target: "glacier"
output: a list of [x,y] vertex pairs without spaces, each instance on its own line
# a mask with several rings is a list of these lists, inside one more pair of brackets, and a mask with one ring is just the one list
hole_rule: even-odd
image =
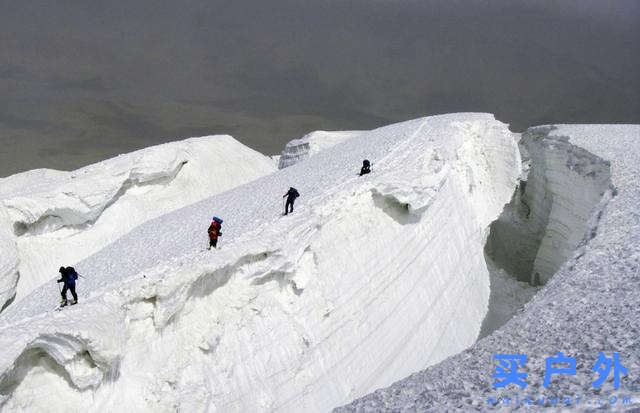
[[[125,406],[136,411],[326,411],[469,348],[477,339],[489,304],[490,280],[483,252],[490,228],[510,199],[522,170],[516,135],[490,114],[465,113],[422,118],[360,133],[289,167],[143,223],[75,265],[86,278],[79,281],[80,304],[57,313],[58,290],[51,280],[0,313],[0,406],[6,410],[65,411],[69,408],[109,411]],[[220,250],[206,251],[206,229],[213,212],[225,219]],[[302,193],[293,215],[282,217],[281,196],[292,185]],[[373,173],[363,177],[356,176],[363,158],[373,161]]]
[[[500,404],[487,404],[488,397],[505,395],[492,390],[493,353],[527,352],[531,394],[540,394],[545,356],[558,352],[596,358],[598,351],[618,351],[630,374],[622,383],[624,393],[640,397],[638,243],[637,141],[640,125],[548,125],[515,134],[490,114],[460,113],[416,119],[368,131],[320,132],[292,141],[283,152],[287,166],[277,171],[273,159],[248,151],[228,169],[259,161],[258,170],[239,171],[224,190],[187,199],[137,223],[78,258],[80,304],[57,312],[56,265],[48,264],[42,283],[0,312],[0,411],[115,411],[125,406],[134,411],[326,411],[344,405],[336,411],[461,411],[499,409]],[[53,220],[21,219],[0,208],[0,245],[3,249],[0,274],[10,274],[22,257],[3,253],[16,239],[46,237],[61,231],[87,231],[93,224]],[[590,388],[592,359],[579,363],[578,377],[552,381],[551,391],[581,393]],[[7,193],[38,181],[67,179],[57,171],[30,171],[18,183],[1,187]],[[214,212],[225,220],[219,250],[207,251],[207,226]],[[282,194],[292,185],[301,193],[293,214],[283,218]],[[112,209],[124,196],[101,213],[113,211],[112,226],[127,218],[128,208]],[[364,158],[372,160],[372,173],[362,177],[356,175]],[[159,208],[175,196],[144,205]],[[220,171],[211,171],[206,181],[215,180]]]
[[55,275],[53,270],[61,265],[72,265],[98,251],[143,222],[275,171],[275,167],[269,158],[243,145],[227,134],[189,139],[151,147],[113,158],[70,172],[42,169],[29,171],[0,179],[0,244],[2,251],[0,262],[0,308],[20,299]]
[[[528,171],[502,215],[492,226],[487,245],[487,254],[493,262],[503,266],[512,278],[544,284],[528,303],[503,325],[464,351],[341,407],[335,412],[416,411],[485,411],[501,409],[531,411],[593,411],[597,410],[638,411],[640,404],[640,275],[640,215],[636,212],[640,199],[638,187],[640,125],[550,125],[530,128],[521,136],[522,157]],[[525,389],[512,385],[508,388],[493,389],[494,354],[527,354],[526,365],[520,370],[528,374]],[[619,389],[614,388],[611,377],[598,389],[591,385],[599,376],[592,370],[601,351],[608,357],[615,351],[628,373],[621,377]],[[577,359],[576,375],[554,376],[547,389],[543,385],[546,358],[559,352]],[[544,404],[524,404],[525,394],[535,401],[542,399]],[[552,402],[550,397],[559,397],[560,401]],[[571,404],[564,404],[567,396]]]

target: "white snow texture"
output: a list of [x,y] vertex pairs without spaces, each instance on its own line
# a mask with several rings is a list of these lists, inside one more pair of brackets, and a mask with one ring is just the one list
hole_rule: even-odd
[[294,139],[287,144],[280,155],[276,157],[280,170],[303,160],[307,159],[312,156],[339,143],[363,133],[363,131],[314,131],[299,139]]
[[[527,305],[504,325],[463,352],[340,408],[336,412],[414,411],[485,411],[489,410],[550,411],[640,411],[640,215],[637,211],[640,200],[638,181],[640,174],[640,125],[558,125],[531,128],[521,137],[522,152],[530,168],[525,188],[521,186],[499,220],[493,223],[486,252],[497,265],[519,279],[540,282],[545,284]],[[526,354],[526,364],[517,371],[527,374],[525,390],[516,385],[494,389],[495,354]],[[605,374],[607,380],[598,389],[591,384],[600,376],[593,371],[601,351],[609,359],[615,351],[628,373],[621,374],[619,388],[614,388],[613,369]],[[546,371],[546,359],[559,353],[576,358],[576,375],[554,375],[546,389],[543,385]],[[498,286],[498,292],[506,293],[496,303],[497,308],[508,302],[510,297],[523,293],[523,289],[513,285],[509,287]],[[525,395],[535,402],[531,405],[523,403]]]
[[[365,132],[321,132],[290,143],[279,159],[281,169],[276,171],[274,160],[246,149],[228,137],[186,141],[157,147],[151,162],[129,161],[77,186],[67,172],[33,171],[0,181],[1,282],[10,284],[18,268],[22,287],[23,268],[39,279],[0,314],[0,410],[37,412],[96,411],[283,412],[324,412],[353,401],[344,411],[463,411],[499,408],[485,403],[492,389],[493,352],[527,352],[532,393],[539,392],[545,356],[561,351],[597,357],[598,351],[618,351],[630,372],[623,391],[640,396],[638,240],[640,232],[637,150],[638,126],[551,126],[532,128],[520,138],[490,114],[460,113],[417,119]],[[85,278],[78,281],[80,304],[56,312],[59,293],[54,280],[60,262],[72,262]],[[586,392],[593,362],[580,364],[577,378],[552,383],[554,391]],[[207,228],[214,213],[224,219],[218,250],[207,250]],[[300,192],[293,214],[283,217],[283,195],[291,185]],[[357,174],[363,159],[372,161],[372,173],[361,177]],[[193,158],[180,156],[185,146],[198,145]],[[514,309],[535,294],[534,298],[509,321]],[[226,149],[225,158],[208,158]],[[73,236],[85,240],[72,245]]]
[[39,169],[0,179],[0,246],[2,250],[0,261],[0,308],[15,296],[16,302],[54,276],[56,268],[74,264],[103,248],[141,223],[274,171],[275,167],[270,159],[241,144],[229,136],[219,135],[185,140],[152,147],[114,158],[70,172]]
[[[143,223],[76,265],[85,278],[79,281],[80,304],[55,313],[58,291],[52,280],[0,313],[0,402],[5,410],[52,411],[81,410],[114,411],[126,406],[133,411],[327,411],[467,348],[478,336],[489,301],[489,274],[482,254],[488,229],[510,198],[521,170],[516,140],[506,126],[487,114],[455,114],[414,120],[362,133],[285,169]],[[206,229],[214,211],[224,219],[221,249],[208,251]],[[301,193],[293,214],[282,218],[282,195],[292,185]],[[356,176],[364,157],[375,165],[370,176]],[[28,223],[29,232],[47,227]]]

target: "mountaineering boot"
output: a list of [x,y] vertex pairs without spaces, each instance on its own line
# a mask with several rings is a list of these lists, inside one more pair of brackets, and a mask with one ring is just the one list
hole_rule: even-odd
[[77,299],[75,299],[71,301],[70,305],[74,305],[78,303]]
[[62,299],[64,300],[61,300],[60,307],[63,307],[67,305],[68,303],[66,299]]

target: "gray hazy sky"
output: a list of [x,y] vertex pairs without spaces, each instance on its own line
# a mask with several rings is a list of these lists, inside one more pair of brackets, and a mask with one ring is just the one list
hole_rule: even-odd
[[69,169],[153,144],[204,134],[228,133],[257,150],[268,154],[279,152],[285,142],[314,129],[367,129],[408,118],[454,111],[490,111],[517,131],[534,124],[557,122],[640,122],[640,0],[295,0],[134,0],[124,1],[64,0],[0,0],[0,176],[38,167]]

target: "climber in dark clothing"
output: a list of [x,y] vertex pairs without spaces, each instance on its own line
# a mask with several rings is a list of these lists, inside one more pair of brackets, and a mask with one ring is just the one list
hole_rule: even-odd
[[300,195],[296,189],[292,187],[290,187],[286,194],[282,196],[287,198],[285,206],[285,210],[284,215],[288,215],[289,212],[293,212],[293,208],[294,204],[296,198],[300,196]]
[[71,305],[77,304],[78,298],[75,289],[75,283],[78,277],[77,273],[73,267],[60,267],[59,271],[61,274],[61,278],[57,281],[58,283],[63,282],[64,284],[61,294],[62,298],[61,302],[61,306],[67,306],[67,299],[66,294],[68,289],[70,291],[73,297],[73,302],[72,300]]
[[363,165],[360,172],[360,176],[367,174],[371,172],[370,167],[370,161],[366,159],[363,161]]

